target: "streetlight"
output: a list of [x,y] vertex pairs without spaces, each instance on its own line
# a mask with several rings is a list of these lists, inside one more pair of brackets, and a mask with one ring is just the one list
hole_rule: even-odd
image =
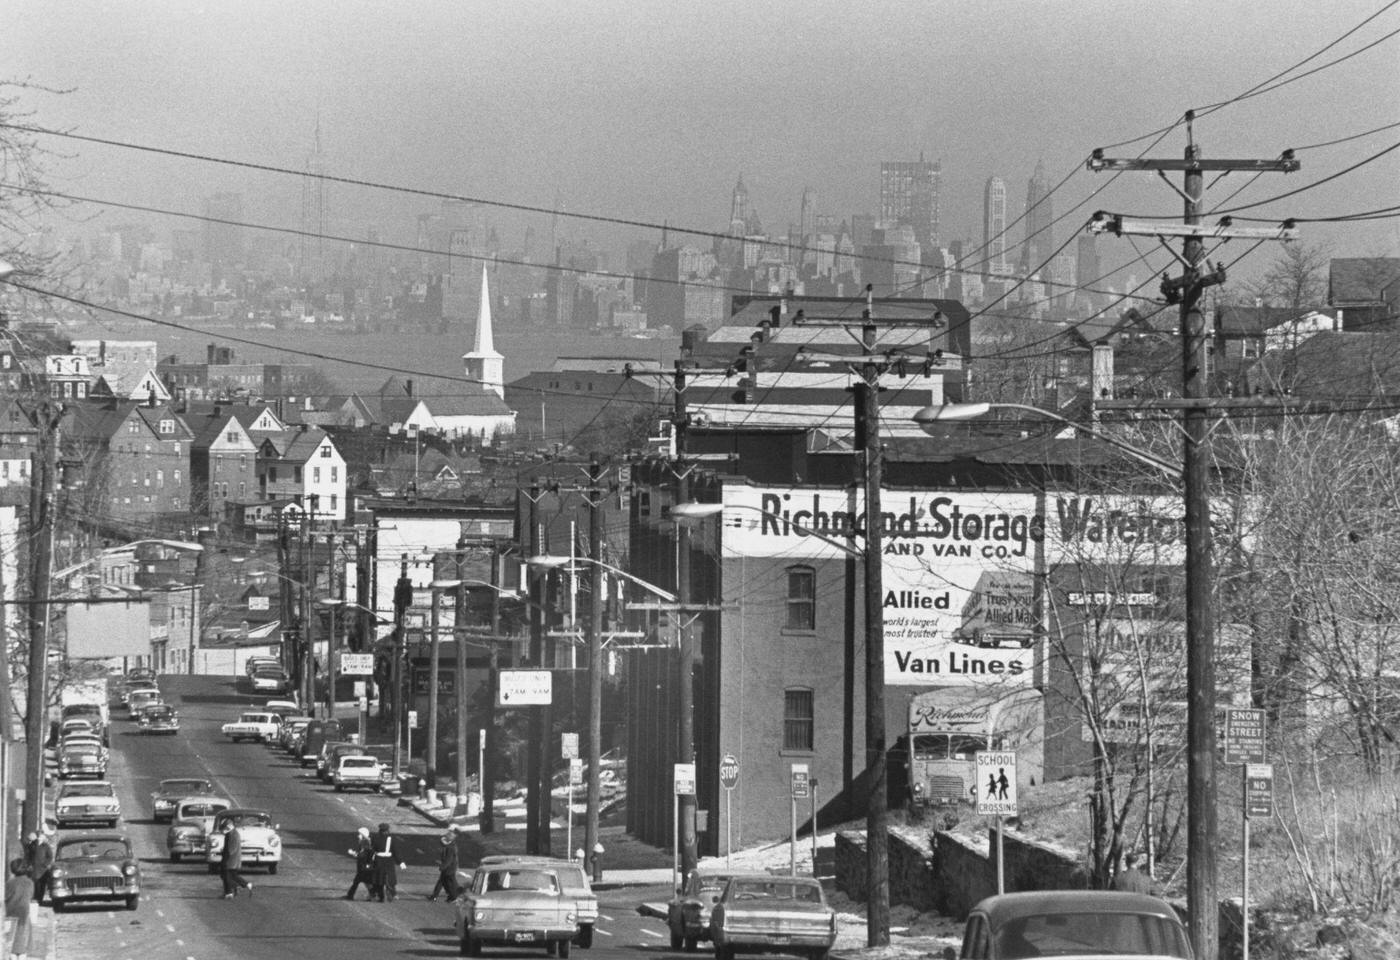
[[[601,664],[595,655],[589,659],[590,685],[588,701],[589,731],[587,754],[586,819],[584,849],[586,858],[596,855],[601,785]],[[590,557],[578,557],[539,555],[527,559],[527,566],[539,570],[558,569],[578,562],[590,564],[597,569],[608,571],[645,589],[668,603],[677,603],[675,594],[603,561]],[[596,590],[592,602],[596,605],[602,603],[602,598]],[[592,654],[598,653],[600,644],[594,643],[590,645]],[[595,616],[591,622],[598,623]]]
[[1063,424],[1116,448],[1138,461],[1174,477],[1180,476],[1182,469],[1181,465],[1152,455],[1110,434],[1105,433],[1091,426],[1073,421],[1056,413],[1033,406],[1015,403],[981,402],[947,404],[926,406],[918,410],[911,419],[926,431],[932,431],[936,423],[945,421],[970,419],[983,416],[994,409],[1008,409],[1024,411]]

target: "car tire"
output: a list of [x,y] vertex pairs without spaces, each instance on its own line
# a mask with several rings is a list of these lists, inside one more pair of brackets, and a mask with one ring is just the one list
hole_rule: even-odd
[[685,937],[683,941],[683,948],[685,952],[692,953],[697,951],[697,939],[694,937]]
[[268,871],[270,875],[275,875],[278,873],[279,863],[277,862],[272,862],[268,864]]
[[139,893],[126,897],[126,909],[129,911],[133,911],[137,909],[139,904]]
[[587,949],[592,947],[594,936],[594,926],[590,924],[580,928],[579,935],[575,941],[579,947]]
[[810,955],[810,960],[829,960],[830,952],[828,948],[820,948],[812,951]]
[[735,956],[735,951],[733,947],[727,945],[722,947],[717,945],[715,948],[715,954],[716,960],[734,960]]
[[51,897],[51,905],[54,913],[62,913],[66,911],[67,907],[66,901],[54,898]]
[[344,792],[344,786],[338,783],[335,787],[335,791],[339,793]]
[[462,938],[460,951],[463,956],[474,957],[479,957],[481,954],[481,944],[469,935],[464,933]]
[[108,821],[108,829],[116,829],[119,823],[119,818],[113,818]]
[[179,863],[181,858],[180,853],[176,852],[169,852],[169,859],[171,863]]
[[571,941],[568,939],[557,941],[557,954],[560,960],[568,960],[571,952]]
[[213,874],[219,873],[219,868],[218,864],[208,864],[208,873]]
[[672,929],[670,936],[670,948],[673,950],[678,950],[682,948],[683,938],[681,934]]

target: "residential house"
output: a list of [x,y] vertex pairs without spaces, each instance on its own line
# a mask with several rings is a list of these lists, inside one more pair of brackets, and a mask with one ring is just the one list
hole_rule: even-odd
[[1382,257],[1364,258],[1335,258],[1330,261],[1328,283],[1328,306],[1336,308],[1338,320],[1344,330],[1356,332],[1394,325],[1396,321],[1396,302],[1400,295],[1400,258]]
[[201,516],[223,522],[227,503],[260,499],[257,461],[261,437],[282,432],[287,428],[274,414],[270,405],[216,404],[211,405],[191,403],[186,417],[195,436],[191,451],[191,479],[195,511]]
[[81,463],[81,481],[86,488],[90,507],[116,523],[185,524],[190,515],[190,445],[194,437],[186,423],[169,403],[108,399],[92,399],[67,406],[63,428],[65,456]]
[[303,425],[299,428],[266,435],[261,440],[257,461],[259,493],[265,500],[290,499],[302,504],[314,521],[340,521],[347,517],[347,473],[345,461],[329,435],[319,427]]

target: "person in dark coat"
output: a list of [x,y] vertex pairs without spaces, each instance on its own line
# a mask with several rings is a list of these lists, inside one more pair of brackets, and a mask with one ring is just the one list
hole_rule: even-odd
[[236,887],[242,887],[252,897],[253,887],[239,872],[242,864],[241,841],[241,834],[231,821],[227,821],[224,826],[224,839],[220,864],[224,899],[231,899],[235,897]]
[[369,900],[378,899],[374,873],[375,854],[368,828],[362,827],[357,830],[355,845],[346,852],[356,859],[356,870],[354,879],[345,897],[348,900],[354,900],[357,889],[364,884]]
[[374,881],[376,886],[374,898],[380,901],[394,901],[397,897],[398,869],[406,866],[398,859],[399,853],[395,846],[388,823],[379,823],[377,831],[371,839],[374,855]]
[[1113,889],[1120,891],[1147,894],[1156,894],[1156,885],[1150,876],[1138,866],[1139,859],[1138,854],[1129,851],[1124,858],[1124,869],[1119,872],[1113,881]]
[[33,900],[33,884],[28,859],[17,857],[9,862],[10,875],[5,884],[5,916],[8,926],[14,930],[7,954],[11,957],[26,957],[30,954],[32,943],[31,904]]
[[445,893],[450,902],[458,897],[457,874],[459,863],[459,853],[456,843],[456,832],[449,830],[441,836],[441,847],[437,863],[439,875],[431,894],[426,898],[431,901],[436,901],[439,889]]
[[33,902],[42,904],[44,895],[51,885],[54,853],[47,829],[30,834],[30,841],[26,846],[26,853],[30,868],[30,876],[34,885]]

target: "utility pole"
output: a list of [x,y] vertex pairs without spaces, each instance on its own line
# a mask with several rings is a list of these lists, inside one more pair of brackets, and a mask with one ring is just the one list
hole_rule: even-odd
[[588,648],[588,713],[586,815],[583,864],[585,870],[596,876],[595,851],[599,834],[599,808],[601,800],[601,762],[602,710],[604,577],[602,568],[603,510],[602,467],[595,453],[589,467],[589,546],[591,590],[587,640]]
[[[425,780],[428,787],[436,790],[439,694],[438,687],[440,676],[440,591],[430,588],[429,679],[427,721],[425,752]],[[435,556],[433,576],[435,576],[437,564]],[[455,589],[461,593],[460,585]],[[454,634],[459,630],[454,627]]]
[[[694,699],[695,652],[691,626],[694,618],[681,611],[678,644],[678,709],[679,713],[677,762],[694,764],[695,760]],[[675,442],[675,460],[671,467],[673,475],[673,504],[683,504],[689,501],[689,468],[686,463],[686,443],[689,420],[686,396],[686,360],[675,360],[673,395],[673,435]],[[681,877],[687,877],[695,870],[698,860],[696,828],[696,795],[683,794],[678,803]],[[677,543],[677,568],[676,593],[678,606],[683,612],[690,602],[691,586],[691,531],[687,524],[675,524]]]
[[393,774],[396,779],[400,777],[404,769],[403,744],[404,725],[406,720],[406,700],[404,688],[405,661],[407,653],[406,613],[413,600],[412,584],[408,576],[408,555],[401,555],[401,574],[396,583],[394,593],[394,638],[393,661],[391,667],[391,683],[393,690],[394,721]]
[[[456,715],[456,737],[457,759],[455,773],[455,792],[460,802],[465,803],[468,791],[467,776],[467,759],[470,755],[471,746],[468,739],[466,673],[467,647],[465,626],[466,598],[465,586],[459,583],[454,595],[454,641],[455,663],[454,688]],[[465,566],[465,539],[459,536],[454,557],[454,579],[462,582]]]
[[[498,748],[497,719],[497,700],[499,693],[501,599],[502,559],[499,543],[493,540],[490,580],[491,588],[488,695],[487,716],[482,728],[484,733],[481,768],[477,771],[482,800],[480,829],[483,834],[494,832],[495,755]],[[459,651],[459,657],[464,656],[465,641]]]
[[26,798],[23,807],[22,836],[37,830],[42,818],[45,774],[44,744],[47,738],[47,669],[49,629],[51,614],[49,603],[53,544],[56,524],[56,502],[62,408],[46,403],[40,407],[40,449],[35,468],[39,482],[33,494],[31,513],[34,547],[30,566],[31,600],[39,602],[28,605],[30,645],[28,663],[26,746]]
[[[864,611],[866,634],[865,667],[865,731],[868,785],[866,842],[867,890],[867,946],[880,946],[889,944],[890,904],[887,821],[887,756],[885,702],[882,566],[882,509],[881,504],[882,456],[879,427],[880,364],[871,359],[876,349],[877,328],[871,320],[871,309],[866,310],[861,342],[866,356],[856,388],[856,448],[861,451],[865,490]],[[867,285],[868,303],[873,292]]]
[[315,536],[314,532],[315,516],[318,505],[318,495],[309,495],[310,509],[305,516],[305,522],[301,529],[301,569],[299,602],[302,627],[302,646],[300,652],[299,690],[301,703],[306,710],[314,713],[314,657],[315,623],[311,599],[315,584]]
[[1213,624],[1211,604],[1212,558],[1208,465],[1209,420],[1213,404],[1207,379],[1206,329],[1199,298],[1204,287],[1224,282],[1224,266],[1205,272],[1202,238],[1254,237],[1264,239],[1293,239],[1292,223],[1273,229],[1202,226],[1205,171],[1295,172],[1300,166],[1289,150],[1278,160],[1203,160],[1193,137],[1193,112],[1185,114],[1188,140],[1183,160],[1109,160],[1097,149],[1087,163],[1091,170],[1183,171],[1184,224],[1181,228],[1127,222],[1118,217],[1096,217],[1091,229],[1119,234],[1156,236],[1165,247],[1168,235],[1184,237],[1183,251],[1177,258],[1184,268],[1180,278],[1162,280],[1162,291],[1167,300],[1180,306],[1183,385],[1181,400],[1135,404],[1135,408],[1181,409],[1184,440],[1183,479],[1185,526],[1187,733],[1187,899],[1188,925],[1196,960],[1215,960],[1218,954],[1216,719],[1216,699]]
[[[339,652],[338,617],[339,606],[331,606],[329,612],[329,631],[327,641],[327,690],[325,718],[334,719],[335,713],[337,674],[337,657]],[[327,556],[327,596],[332,599],[344,599],[338,596],[338,584],[336,556],[336,536],[333,532],[326,534]],[[365,731],[361,731],[361,742],[366,742],[364,736]]]
[[[549,814],[549,790],[541,787],[549,781],[545,772],[548,766],[544,758],[546,748],[545,741],[548,731],[542,706],[530,710],[527,768],[526,852],[541,856],[548,853]],[[544,639],[542,574],[532,570],[529,574],[530,616],[530,662],[537,668],[544,668]],[[528,493],[528,557],[538,556],[541,551],[538,508],[540,493],[538,479],[532,479]],[[542,840],[541,819],[544,826]]]

